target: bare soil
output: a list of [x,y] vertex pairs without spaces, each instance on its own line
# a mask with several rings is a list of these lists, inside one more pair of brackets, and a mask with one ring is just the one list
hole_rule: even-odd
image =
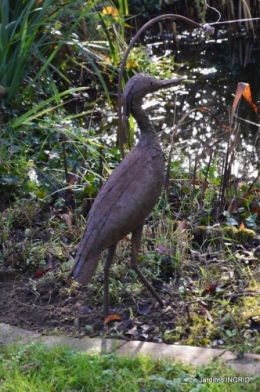
[[73,336],[110,337],[159,342],[163,341],[162,337],[164,329],[174,329],[174,320],[177,310],[174,304],[170,301],[168,295],[162,297],[168,307],[167,311],[160,308],[159,304],[147,293],[147,297],[137,303],[131,298],[127,298],[119,305],[111,303],[111,313],[121,316],[121,320],[111,321],[104,325],[104,317],[102,311],[102,295],[95,296],[91,288],[75,286],[61,276],[57,278],[48,273],[49,278],[44,277],[34,282],[38,285],[36,291],[33,285],[32,273],[13,276],[6,273],[0,276],[0,290],[1,306],[0,323],[5,323],[32,331],[48,334],[59,334]]

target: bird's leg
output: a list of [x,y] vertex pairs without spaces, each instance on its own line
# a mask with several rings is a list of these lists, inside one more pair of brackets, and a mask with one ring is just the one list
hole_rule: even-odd
[[139,249],[140,249],[143,226],[143,225],[135,229],[132,233],[132,244],[131,263],[131,267],[137,274],[139,278],[159,303],[162,307],[164,304],[160,297],[156,292],[149,282],[144,276],[139,269],[137,265],[138,255]]
[[117,243],[108,248],[107,254],[104,266],[104,295],[103,300],[104,312],[105,318],[109,313],[109,271],[115,252],[117,244]]

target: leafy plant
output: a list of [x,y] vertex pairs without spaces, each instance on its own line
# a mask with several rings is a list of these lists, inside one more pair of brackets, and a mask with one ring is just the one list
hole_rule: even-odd
[[[0,55],[1,59],[0,68],[0,83],[2,87],[2,91],[5,95],[5,101],[8,102],[13,98],[17,91],[18,87],[22,85],[33,68],[32,57],[36,60],[39,54],[39,49],[44,43],[46,39],[46,33],[42,34],[41,39],[37,33],[54,17],[49,11],[55,0],[45,0],[38,9],[35,0],[29,0],[20,2],[4,0],[0,4]],[[40,38],[38,41],[36,37]],[[48,18],[47,11],[49,12]]]
[[[1,58],[0,69],[0,93],[5,103],[9,102],[15,97],[15,102],[22,101],[26,96],[32,97],[32,90],[36,90],[40,94],[57,94],[59,85],[65,84],[65,88],[72,84],[70,71],[68,65],[76,64],[81,68],[89,69],[84,64],[84,60],[81,65],[78,58],[83,54],[86,60],[97,75],[109,99],[109,94],[103,77],[96,64],[98,53],[93,48],[104,51],[105,45],[95,44],[85,28],[84,38],[85,44],[80,39],[80,30],[87,26],[89,30],[96,31],[95,39],[99,39],[103,31],[98,29],[98,13],[93,11],[96,1],[86,2],[80,1],[72,2],[67,0],[61,4],[55,0],[44,0],[38,3],[33,0],[26,0],[22,2],[17,2],[5,0],[0,2],[0,54]],[[104,56],[99,58],[104,61]],[[105,28],[105,35],[108,35]]]

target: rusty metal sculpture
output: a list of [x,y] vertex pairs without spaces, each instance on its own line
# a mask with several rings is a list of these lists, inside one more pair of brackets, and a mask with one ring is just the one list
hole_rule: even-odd
[[131,112],[141,131],[140,141],[115,169],[98,194],[90,211],[86,228],[79,245],[72,271],[75,280],[82,284],[88,283],[94,274],[103,250],[108,249],[106,260],[104,266],[104,313],[108,316],[109,298],[109,269],[112,262],[118,241],[124,238],[128,233],[132,233],[131,245],[132,243],[131,267],[162,307],[163,302],[152,286],[142,274],[137,265],[138,252],[140,247],[143,226],[145,219],[157,202],[162,191],[164,180],[165,165],[163,152],[153,126],[147,114],[142,108],[142,100],[148,93],[167,88],[175,84],[180,83],[181,79],[160,80],[144,74],[138,74],[130,79],[126,85],[123,96],[124,115],[126,119]]

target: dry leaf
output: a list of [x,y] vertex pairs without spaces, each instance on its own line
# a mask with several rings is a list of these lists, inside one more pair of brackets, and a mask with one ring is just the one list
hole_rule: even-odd
[[230,119],[230,124],[234,123],[233,122],[234,115],[236,111],[242,96],[246,99],[247,102],[251,105],[257,115],[258,111],[258,107],[253,103],[252,98],[250,86],[248,83],[240,82],[237,85],[237,87],[235,97],[233,102],[231,114]]
[[38,271],[33,275],[32,279],[38,279],[45,275],[48,271],[52,270],[53,267],[48,267],[50,268],[46,268]]
[[246,100],[252,107],[256,114],[258,114],[258,107],[253,103],[252,98],[251,92],[250,85],[248,84],[243,91],[243,96]]
[[213,318],[208,310],[204,307],[200,305],[199,308],[200,306],[200,310],[201,308],[206,315],[209,321],[213,322]]
[[61,214],[61,215],[70,231],[73,232],[72,222],[71,218],[69,214],[63,213],[65,214]]
[[105,326],[109,323],[113,321],[121,321],[121,317],[120,316],[116,314],[111,314],[113,315],[109,315],[105,318],[104,322],[104,326]]

